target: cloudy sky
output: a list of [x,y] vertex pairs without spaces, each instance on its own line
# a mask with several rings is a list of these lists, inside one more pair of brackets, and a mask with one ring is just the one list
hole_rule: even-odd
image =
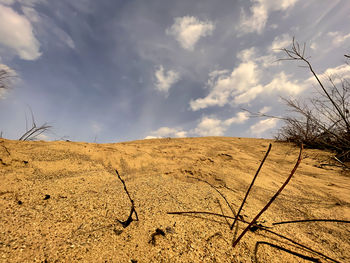
[[0,0],[0,67],[15,72],[17,76],[10,91],[0,93],[0,128],[5,138],[16,139],[25,131],[31,108],[38,124],[46,122],[53,126],[52,131],[41,138],[53,140],[62,138],[77,141],[116,142],[155,137],[229,136],[272,138],[282,123],[276,119],[262,118],[250,118],[243,109],[278,116],[286,114],[286,109],[280,97],[303,97],[315,93],[310,73],[297,62],[275,62],[285,56],[279,49],[290,46],[293,35],[301,43],[306,42],[306,52],[318,74],[335,74],[350,77],[350,70],[343,55],[350,52],[350,0],[283,0],[279,1],[269,0],[117,0]]

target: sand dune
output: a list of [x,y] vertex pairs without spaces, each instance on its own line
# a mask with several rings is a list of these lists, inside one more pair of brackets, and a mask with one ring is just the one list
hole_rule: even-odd
[[[201,214],[171,215],[166,212],[179,211],[203,211],[234,216],[223,199],[206,181],[217,188],[237,211],[248,187],[270,143],[272,148],[241,213],[244,221],[250,221],[270,199],[289,175],[297,160],[299,149],[290,144],[269,140],[221,137],[208,137],[204,138],[158,139],[109,144],[100,144],[69,142],[25,142],[0,139],[0,262],[72,262],[76,261],[93,262],[310,262],[299,255],[318,259],[322,262],[333,262],[318,254],[302,248],[294,243],[265,230],[248,231],[236,247],[232,249],[232,240],[239,235],[247,224],[239,222],[238,227],[231,231],[228,223],[223,217]],[[327,219],[350,220],[350,177],[333,164],[330,152],[306,149],[303,154],[303,160],[295,175],[282,193],[257,222],[269,230],[287,237],[339,262],[350,262],[350,224],[343,222],[309,222],[272,225],[276,222],[309,219]],[[125,221],[129,216],[131,204],[121,182],[116,175],[115,168],[119,171],[134,202],[139,221],[133,221],[125,229],[117,220]]]

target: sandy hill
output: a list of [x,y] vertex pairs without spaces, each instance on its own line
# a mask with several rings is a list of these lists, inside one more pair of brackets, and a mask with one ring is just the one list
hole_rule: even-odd
[[[289,184],[266,212],[257,221],[264,229],[251,228],[236,246],[232,248],[232,240],[238,236],[247,225],[244,221],[250,221],[270,199],[289,175],[298,157],[299,149],[290,144],[275,142],[271,140],[219,137],[205,138],[158,139],[109,144],[100,144],[69,142],[28,142],[0,139],[0,262],[241,262],[331,262],[350,262],[350,224],[341,221],[350,220],[350,177],[331,163],[331,153],[315,150],[304,150],[302,162]],[[218,216],[198,213],[177,215],[167,212],[186,211],[208,212],[233,216],[232,212],[218,191],[225,196],[236,213],[253,177],[270,143],[272,148],[241,213],[242,218],[231,232],[229,225],[233,220]],[[118,220],[127,221],[131,208],[131,202],[115,172],[116,168],[119,172],[134,202],[138,218],[132,213],[133,221],[125,228]],[[339,222],[315,221],[273,225],[273,223],[306,219],[323,219],[340,220]],[[312,252],[299,244],[303,245],[317,252]]]

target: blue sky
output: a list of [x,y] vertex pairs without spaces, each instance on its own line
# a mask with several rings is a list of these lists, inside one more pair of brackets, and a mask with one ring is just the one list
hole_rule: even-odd
[[136,1],[94,0],[0,0],[0,66],[17,74],[11,90],[0,93],[0,128],[5,138],[16,139],[25,131],[25,123],[31,108],[38,124],[47,122],[53,126],[52,130],[39,138],[46,140],[68,139],[78,141],[114,142],[157,137],[231,136],[272,138],[282,123],[276,119],[262,118],[250,118],[243,109],[278,116],[286,114],[286,108],[280,97],[302,97],[313,96],[315,86],[308,71],[295,62],[274,62],[285,55],[277,49],[290,46],[293,35],[301,43],[306,42],[306,51],[318,74],[335,74],[346,78],[350,76],[350,70],[343,55],[350,52],[350,0],[284,0],[280,1],[266,0],[237,1],[229,0],[180,0],[176,1],[160,0]]

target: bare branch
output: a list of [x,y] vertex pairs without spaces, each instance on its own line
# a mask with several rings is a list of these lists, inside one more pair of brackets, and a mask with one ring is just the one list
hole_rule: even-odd
[[300,150],[299,154],[298,159],[293,169],[288,177],[284,183],[280,188],[265,206],[255,217],[251,222],[243,231],[239,237],[233,242],[233,246],[234,248],[249,229],[250,229],[252,225],[254,225],[259,217],[265,212],[278,196],[289,182],[292,177],[296,171],[298,167],[301,162],[302,158],[303,145],[302,144]]
[[246,200],[253,185],[263,165],[265,161],[268,156],[272,146],[271,143],[270,143],[267,151],[263,159],[260,164],[260,165],[248,189],[244,198],[232,224],[230,228],[231,230],[233,229],[236,222],[244,205]]

